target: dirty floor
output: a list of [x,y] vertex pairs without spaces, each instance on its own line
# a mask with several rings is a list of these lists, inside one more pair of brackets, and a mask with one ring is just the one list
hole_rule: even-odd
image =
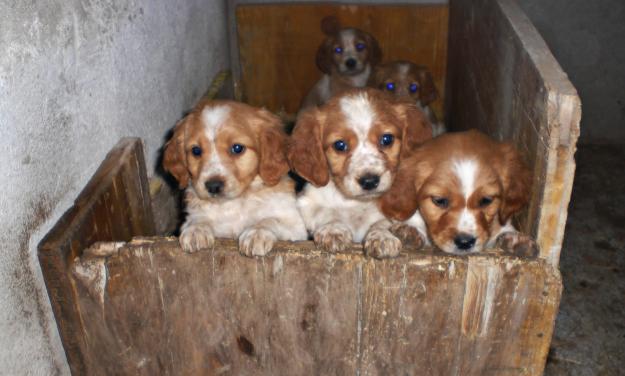
[[553,340],[545,372],[547,376],[625,375],[625,147],[605,146],[580,146],[576,155],[577,169],[560,265],[564,288]]

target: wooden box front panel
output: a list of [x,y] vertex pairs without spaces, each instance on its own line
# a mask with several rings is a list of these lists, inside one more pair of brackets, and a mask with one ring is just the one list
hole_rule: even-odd
[[235,241],[218,241],[213,249],[190,254],[182,252],[176,238],[162,239],[139,239],[127,244],[99,244],[86,251],[72,267],[76,304],[86,344],[87,374],[244,375],[486,375],[490,374],[541,375],[545,363],[561,290],[560,273],[542,260],[528,260],[484,254],[466,257],[449,256],[439,252],[404,252],[399,258],[381,261],[365,257],[355,248],[345,253],[333,254],[316,250],[311,242],[281,243],[265,258],[248,258],[238,254]]
[[[371,33],[379,42],[383,53],[383,62],[398,60],[408,60],[429,67],[442,98],[444,97],[447,51],[448,5],[353,5],[311,4],[277,4],[273,5],[239,5],[236,9],[236,23],[239,49],[240,83],[244,100],[250,104],[265,107],[274,111],[283,110],[291,114],[296,113],[304,96],[322,75],[315,63],[317,48],[325,38],[320,28],[320,22],[326,16],[335,15],[343,27],[355,27]],[[433,102],[433,108],[441,118],[443,99]]]

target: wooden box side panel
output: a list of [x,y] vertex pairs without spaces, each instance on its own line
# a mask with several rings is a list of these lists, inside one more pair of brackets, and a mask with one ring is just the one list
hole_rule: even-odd
[[449,63],[447,83],[446,111],[451,128],[455,130],[478,128],[499,139],[512,141],[521,151],[532,170],[534,179],[529,208],[521,219],[521,229],[536,237],[541,247],[541,257],[548,259],[556,266],[558,262],[572,186],[575,164],[573,157],[578,136],[581,113],[579,98],[574,88],[529,20],[512,0],[455,0],[450,2],[449,43]]
[[218,241],[212,251],[189,254],[182,252],[176,238],[162,239],[138,239],[126,245],[104,245],[83,256],[73,267],[80,315],[89,354],[88,372],[95,374],[322,374],[327,375],[364,374],[443,374],[470,375],[499,374],[540,375],[544,366],[561,290],[559,272],[544,262],[485,255],[466,257],[455,257],[438,254],[404,254],[397,259],[382,261],[365,258],[355,248],[346,253],[333,254],[317,251],[311,242],[281,243],[266,258],[241,257],[234,241]]
[[[238,53],[233,55],[237,61],[233,66],[235,81],[239,78],[244,100],[253,105],[266,107],[274,111],[283,111],[293,114],[297,112],[303,98],[322,75],[315,63],[317,49],[325,37],[320,28],[320,22],[325,16],[333,15],[338,18],[342,26],[359,28],[372,34],[378,41],[383,52],[383,61],[409,60],[430,68],[442,99],[444,95],[447,55],[448,8],[446,4],[414,5],[343,5],[323,3],[319,4],[257,4],[237,5],[233,2],[236,26]],[[437,100],[432,105],[438,115],[442,115],[442,100]]]
[[113,148],[70,208],[41,242],[38,247],[38,256],[51,303],[71,370],[75,374],[84,374],[86,365],[89,361],[88,352],[84,351],[86,342],[78,311],[74,285],[68,275],[69,267],[77,257],[81,256],[83,249],[98,241],[128,241],[133,237],[155,235],[144,159],[141,141],[137,138],[127,138],[122,140]]

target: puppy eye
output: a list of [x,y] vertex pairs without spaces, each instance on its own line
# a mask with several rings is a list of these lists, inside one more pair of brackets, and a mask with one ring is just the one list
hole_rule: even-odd
[[409,86],[409,90],[412,94],[413,93],[417,92],[419,88],[418,84],[414,83],[413,83]]
[[388,91],[394,91],[395,89],[395,84],[393,82],[389,82],[385,84],[387,85],[385,86]]
[[382,135],[379,142],[381,146],[390,146],[393,144],[394,140],[394,136],[391,134],[385,134],[383,135]]
[[346,142],[342,140],[338,140],[334,142],[333,146],[336,151],[340,152],[344,152],[347,150],[347,146],[348,147]]
[[488,196],[485,196],[480,199],[478,203],[479,207],[483,208],[488,206],[489,205],[493,202],[493,198]]
[[356,46],[357,51],[361,51],[365,49],[366,47],[367,46],[363,43],[357,43]]
[[193,146],[191,149],[192,154],[197,157],[201,156],[202,152],[202,151],[201,147],[197,146]]
[[338,54],[341,54],[343,51],[344,50],[340,47],[335,47],[334,52]]
[[432,198],[432,202],[438,207],[444,209],[448,208],[449,204],[449,200],[447,198],[434,196]]
[[230,150],[232,154],[240,154],[245,150],[245,146],[240,144],[233,144]]

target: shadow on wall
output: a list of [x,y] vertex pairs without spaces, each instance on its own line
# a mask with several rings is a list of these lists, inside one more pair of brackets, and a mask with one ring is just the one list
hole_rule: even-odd
[[519,3],[540,32],[576,88],[582,100],[582,119],[580,143],[602,143],[625,144],[625,76],[625,22],[625,2],[618,0],[589,1],[585,0],[520,0]]

